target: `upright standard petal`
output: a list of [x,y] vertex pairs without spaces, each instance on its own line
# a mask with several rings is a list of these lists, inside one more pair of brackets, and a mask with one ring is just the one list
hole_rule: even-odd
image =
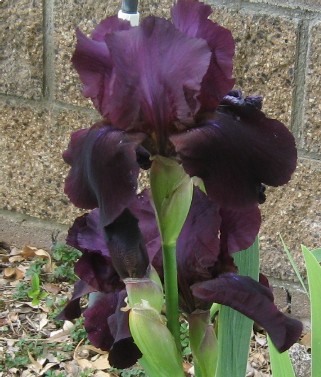
[[117,130],[103,123],[97,123],[88,130],[82,130],[74,132],[71,137],[71,141],[67,151],[65,151],[63,156],[66,162],[70,164],[71,168],[65,184],[65,192],[75,206],[82,208],[89,209],[99,207],[101,211],[101,223],[106,226],[115,220],[131,202],[135,198],[137,185],[137,179],[139,171],[139,166],[136,159],[136,148],[144,138],[144,135],[139,133],[127,133]]
[[196,37],[206,40],[211,50],[211,61],[207,72],[202,80],[200,96],[199,97],[201,104],[201,111],[214,111],[217,107],[224,96],[233,88],[235,80],[232,79],[233,59],[235,47],[233,38],[230,31],[215,23],[208,19],[209,16],[212,12],[211,7],[195,0],[178,0],[172,9],[172,19],[175,26],[181,31],[191,37]]
[[211,55],[206,41],[189,37],[178,31],[170,22],[160,18],[148,17],[139,26],[126,31],[111,34],[106,37],[106,43],[113,59],[114,72],[113,85],[111,89],[107,112],[113,124],[122,129],[138,128],[156,136],[159,144],[164,147],[166,136],[169,128],[174,126],[174,121],[191,122],[193,116],[199,107],[196,97],[199,93],[201,81],[208,68]]
[[103,115],[105,106],[106,96],[109,90],[109,86],[111,78],[113,65],[111,56],[104,40],[106,35],[116,31],[129,29],[130,25],[128,21],[121,20],[116,16],[112,16],[102,21],[92,33],[92,39],[88,38],[77,29],[77,42],[76,49],[72,58],[73,64],[77,71],[84,86],[83,91],[84,96],[91,98],[97,110]]
[[228,306],[240,312],[255,321],[267,331],[277,349],[282,352],[290,348],[293,343],[297,341],[302,332],[302,323],[285,315],[278,310],[273,301],[274,300],[272,292],[266,287],[252,279],[247,277],[230,273],[224,274],[215,279],[196,284],[192,288],[193,293],[196,297],[209,303],[214,302]]
[[245,207],[261,201],[261,183],[273,186],[285,184],[290,178],[295,169],[297,156],[294,137],[284,125],[276,120],[267,118],[261,111],[251,105],[240,109],[222,104],[213,119],[209,120],[202,125],[187,132],[170,137],[173,143],[186,171],[192,176],[197,176],[203,179],[207,193],[213,200],[218,202],[223,207]]

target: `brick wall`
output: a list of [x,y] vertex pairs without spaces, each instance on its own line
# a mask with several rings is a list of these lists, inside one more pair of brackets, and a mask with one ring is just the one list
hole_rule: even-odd
[[[69,62],[76,41],[74,30],[78,25],[84,32],[89,32],[101,19],[118,11],[120,1],[68,0],[0,0],[0,151],[0,240],[19,243],[27,242],[20,225],[28,223],[27,216],[67,225],[81,212],[72,207],[63,193],[63,184],[67,169],[60,157],[67,144],[72,130],[88,126],[99,117],[89,101],[81,96],[81,85]],[[321,100],[319,93],[321,86],[321,0],[258,0],[242,1],[216,0],[212,2],[214,12],[212,18],[232,31],[236,41],[235,74],[237,81],[236,86],[248,94],[255,93],[264,95],[264,109],[269,115],[285,122],[295,135],[300,157],[298,168],[291,183],[286,187],[269,190],[267,203],[262,206],[264,220],[261,234],[263,271],[276,279],[291,281],[296,278],[283,253],[277,233],[281,233],[303,271],[303,263],[300,251],[301,242],[310,247],[321,246],[321,220]],[[142,16],[152,13],[161,16],[169,16],[170,1],[140,0]],[[29,232],[28,241],[37,243],[38,232]],[[10,215],[19,213],[18,227],[14,228],[14,218]]]

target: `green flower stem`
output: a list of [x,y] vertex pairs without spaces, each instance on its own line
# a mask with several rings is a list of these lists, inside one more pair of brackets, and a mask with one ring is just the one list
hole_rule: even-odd
[[175,340],[179,353],[181,353],[180,332],[179,316],[178,299],[178,290],[177,271],[176,248],[176,244],[168,245],[163,244],[162,250],[163,254],[164,277],[165,289],[165,297],[166,309],[167,325]]

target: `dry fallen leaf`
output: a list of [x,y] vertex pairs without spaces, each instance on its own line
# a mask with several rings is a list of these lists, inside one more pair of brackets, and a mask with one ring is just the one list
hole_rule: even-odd
[[113,376],[109,373],[101,371],[97,371],[93,376],[94,377],[111,377]]
[[32,364],[32,368],[37,374],[42,369],[42,365],[36,360],[34,358],[30,352],[29,351],[28,349],[28,353],[27,351],[30,360]]
[[23,261],[26,259],[23,256],[19,255],[15,255],[10,257],[9,256],[9,261],[10,263],[14,263],[18,262],[18,263]]
[[26,246],[24,246],[24,247],[21,251],[20,253],[22,257],[26,259],[33,258],[35,255],[35,253],[37,249],[36,247]]
[[304,335],[300,341],[300,344],[304,345],[307,349],[310,349],[311,347],[311,331],[310,331]]
[[15,267],[6,267],[3,272],[3,277],[6,279],[11,279],[20,280],[24,278],[25,274],[25,273],[24,269]]
[[92,362],[92,368],[95,370],[103,370],[107,369],[111,367],[108,360],[108,356],[106,355],[100,355],[96,360]]
[[49,283],[45,283],[44,282],[43,287],[46,291],[55,295],[59,293],[61,291],[61,287],[57,284]]
[[4,269],[3,274],[4,278],[7,279],[14,278],[16,274],[16,268],[14,267],[8,267]]
[[48,323],[49,321],[46,313],[41,313],[39,316],[39,331],[43,329]]

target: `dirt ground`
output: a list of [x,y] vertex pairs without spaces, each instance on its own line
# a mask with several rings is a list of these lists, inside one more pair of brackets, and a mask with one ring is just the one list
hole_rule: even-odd
[[[89,344],[82,323],[82,319],[77,320],[73,323],[54,320],[55,316],[60,312],[63,306],[71,295],[73,284],[75,278],[72,267],[75,259],[80,256],[72,252],[67,253],[62,249],[48,251],[27,246],[20,250],[1,242],[0,247],[0,377],[12,377],[16,376],[27,377],[36,376],[59,377],[87,376],[106,377],[145,377],[144,372],[137,366],[128,370],[118,371],[110,367],[107,353]],[[266,377],[271,375],[266,335],[261,331],[256,329],[253,333],[246,377]],[[187,357],[184,366],[187,376],[193,376],[193,366]]]

